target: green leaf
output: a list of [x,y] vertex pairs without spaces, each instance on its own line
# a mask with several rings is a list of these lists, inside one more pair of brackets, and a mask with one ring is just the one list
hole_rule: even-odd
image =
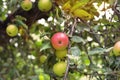
[[13,20],[24,28],[28,30],[28,26],[21,20],[15,19]]
[[100,26],[97,25],[92,28],[97,32],[98,31]]
[[40,51],[47,50],[45,49],[51,48],[50,42],[46,42],[48,43],[43,43],[43,45],[41,47]]
[[18,20],[26,21],[26,18],[22,16],[18,15],[17,15],[14,17]]
[[71,51],[72,55],[77,56],[81,55],[80,54],[80,50],[76,45],[75,47],[71,47]]
[[101,54],[105,54],[103,53],[107,50],[103,48],[98,48],[100,47],[97,48],[92,49],[94,50],[88,51],[89,56],[90,55]]
[[85,42],[84,39],[78,36],[73,36],[71,40],[74,42],[78,43],[83,42]]

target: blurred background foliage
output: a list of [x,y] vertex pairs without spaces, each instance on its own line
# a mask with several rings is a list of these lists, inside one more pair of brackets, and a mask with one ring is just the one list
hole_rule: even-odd
[[[68,75],[68,80],[119,80],[120,78],[120,57],[115,57],[117,56],[112,55],[112,50],[111,52],[113,46],[116,41],[120,40],[120,25],[119,16],[115,14],[115,12],[112,8],[114,4],[114,0],[96,0],[96,6],[99,13],[99,15],[94,17],[96,18],[87,22],[89,22],[89,23],[82,21],[78,20],[75,25],[74,31],[72,36],[69,34],[74,23],[74,19],[67,14],[65,14],[63,10],[59,7],[58,6],[54,6],[55,8],[49,12],[49,17],[46,19],[42,18],[38,20],[36,20],[33,24],[29,26],[24,22],[26,18],[20,15],[13,16],[17,22],[13,22],[19,27],[19,32],[17,36],[15,37],[4,38],[6,42],[2,44],[2,37],[0,40],[0,80],[62,80],[63,78],[55,75],[52,70],[53,65],[57,60],[56,56],[54,54],[54,50],[51,45],[50,43],[50,39],[53,34],[60,31],[65,32],[69,37],[71,46],[70,49],[70,54],[68,54],[68,56],[70,60],[70,67]],[[0,3],[0,20],[1,22],[6,20],[9,15],[14,13],[19,7],[20,9],[20,2],[23,0],[1,0]],[[40,56],[43,55],[43,54],[47,56],[47,61],[43,64],[40,63]],[[120,7],[120,1],[118,0],[117,5],[118,5],[117,9],[119,13]],[[107,9],[105,7],[100,8],[101,5],[108,5]],[[35,4],[34,0],[32,0],[33,2]],[[2,27],[1,24],[0,27]]]

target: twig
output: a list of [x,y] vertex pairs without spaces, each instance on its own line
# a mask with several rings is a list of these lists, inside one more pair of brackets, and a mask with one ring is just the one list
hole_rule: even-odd
[[70,36],[71,38],[72,36],[74,31],[77,21],[78,20],[74,19],[74,22],[71,29]]
[[[88,55],[88,51],[86,45],[84,45],[85,50],[87,55],[90,62],[90,65],[94,65],[93,64],[92,58]],[[91,32],[94,33],[93,29],[91,27],[87,22],[83,21],[82,22],[84,23],[89,27]],[[97,41],[100,47],[103,47],[99,40],[97,39],[96,34],[93,34],[94,37]],[[102,80],[102,78],[100,77],[98,72],[96,72],[100,80]]]
[[[65,74],[63,80],[67,80],[68,73],[70,65],[69,66],[70,60],[68,56],[67,58],[67,66]],[[78,20],[74,19],[74,22],[72,26],[71,30],[69,34],[70,34],[70,37],[72,37],[74,31],[77,21]],[[68,52],[69,55],[70,53],[70,51],[71,45],[69,41]]]
[[90,62],[90,66],[91,65],[93,64],[92,59],[88,54],[88,51],[86,45],[84,45],[85,51],[87,55]]
[[[102,44],[100,43],[100,39],[99,41],[96,35],[98,34],[92,34],[95,36],[93,36],[99,45],[99,46],[103,48]],[[87,25],[92,33],[95,33],[93,29],[91,28],[90,24],[89,24],[86,22],[82,20],[83,23]]]
[[112,8],[114,12],[118,17],[118,18],[120,22],[120,12],[115,8],[119,7],[117,6],[118,2],[118,0],[115,0],[114,4]]

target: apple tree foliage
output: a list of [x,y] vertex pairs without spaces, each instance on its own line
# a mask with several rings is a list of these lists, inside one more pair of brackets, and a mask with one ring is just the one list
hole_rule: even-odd
[[[120,80],[120,57],[114,55],[112,50],[115,43],[120,40],[120,0],[52,0],[52,8],[46,12],[39,10],[38,5],[39,0],[32,0],[32,8],[28,11],[23,10],[20,5],[23,0],[0,0],[0,80],[88,80],[86,79],[93,80]],[[55,55],[55,49],[51,45],[50,40],[53,34],[57,32],[62,32],[66,33],[69,38],[69,45],[67,49],[68,51],[67,57],[62,59],[58,59]],[[60,61],[64,61],[68,63],[66,71],[62,77],[57,76],[52,69],[54,64]],[[6,32],[6,27],[10,24],[15,24],[18,28],[18,35],[14,37],[10,37]],[[40,63],[40,55],[45,55],[44,63]]]

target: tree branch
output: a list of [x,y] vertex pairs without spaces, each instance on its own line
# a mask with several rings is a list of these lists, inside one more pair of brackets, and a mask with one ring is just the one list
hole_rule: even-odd
[[[68,56],[67,59],[67,66],[65,74],[63,80],[67,80],[67,77],[70,65],[70,60]],[[69,34],[71,38],[73,35],[73,34],[77,21],[78,20],[74,19],[74,22],[71,29]],[[71,45],[69,41],[68,52],[69,55],[70,53]]]
[[114,5],[113,4],[112,8],[114,12],[118,17],[118,18],[120,22],[120,11],[115,8],[119,7],[117,6],[118,2],[118,0],[115,0]]

